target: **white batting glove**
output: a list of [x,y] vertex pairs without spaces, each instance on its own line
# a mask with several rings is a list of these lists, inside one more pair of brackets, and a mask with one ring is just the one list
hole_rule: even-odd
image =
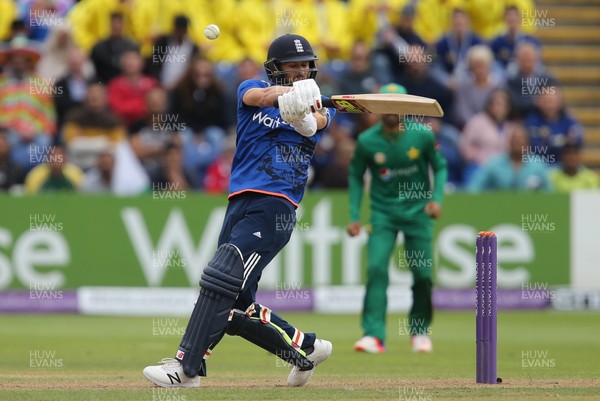
[[314,79],[306,79],[293,82],[293,91],[297,93],[302,103],[306,107],[305,114],[313,113],[319,111],[323,108],[321,97],[321,93],[319,88]]
[[290,124],[297,123],[303,120],[306,114],[307,114],[305,105],[301,101],[299,97],[296,93],[292,91],[278,97],[278,102],[280,114],[284,122]]

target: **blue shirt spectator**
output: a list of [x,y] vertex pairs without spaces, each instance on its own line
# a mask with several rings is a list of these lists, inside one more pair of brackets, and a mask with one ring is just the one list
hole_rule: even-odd
[[540,57],[539,50],[534,46],[528,43],[522,43],[517,46],[516,53],[516,60],[515,65],[510,67],[507,73],[507,87],[510,93],[519,117],[523,118],[529,113],[535,109],[535,98],[541,91],[543,87],[556,85],[556,81],[553,77],[546,73],[540,61]]
[[439,148],[440,153],[443,155],[447,162],[447,172],[448,170],[447,184],[452,187],[457,188],[461,188],[464,183],[464,161],[459,149],[459,144],[460,132],[452,125],[444,122],[438,118],[427,118],[426,122],[431,128],[436,138],[436,143]]
[[531,144],[531,153],[543,156],[546,163],[557,164],[559,161],[559,156],[563,147],[567,144],[581,146],[583,143],[583,130],[580,124],[568,113],[563,105],[561,91],[558,87],[544,87],[536,100],[537,109],[528,115],[525,120],[525,124],[528,130]]
[[494,38],[490,43],[490,46],[497,62],[501,64],[505,69],[514,59],[516,46],[520,43],[524,42],[532,44],[539,49],[541,45],[540,41],[536,38],[530,35],[523,33],[520,29],[522,22],[522,18],[519,9],[513,5],[506,8],[505,13],[505,20],[507,27],[507,32]]
[[437,58],[437,69],[441,76],[445,76],[444,81],[447,85],[453,85],[449,81],[450,77],[460,73],[466,66],[466,58],[468,50],[473,46],[484,43],[477,35],[470,31],[469,25],[469,18],[466,12],[458,8],[454,8],[452,15],[452,26],[451,31],[447,33],[439,39],[435,45]]
[[515,191],[548,191],[552,189],[546,164],[540,162],[526,153],[529,143],[526,130],[522,125],[515,124],[509,133],[510,139],[508,152],[492,159],[474,174],[468,185],[468,191],[473,192],[478,192],[492,190]]
[[[428,67],[427,59],[424,55],[424,48],[417,46],[410,46],[407,55],[405,71],[400,77],[397,83],[404,86],[409,94],[414,95],[427,97],[436,99],[444,110],[451,111],[452,103],[452,92],[439,81],[435,79]],[[444,121],[449,121],[451,117],[451,113],[446,113],[444,117]]]

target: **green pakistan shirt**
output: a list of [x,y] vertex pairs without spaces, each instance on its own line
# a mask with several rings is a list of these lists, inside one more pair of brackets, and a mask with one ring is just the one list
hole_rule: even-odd
[[[369,169],[372,177],[370,189],[371,208],[405,220],[409,220],[423,214],[423,209],[426,203],[432,200],[442,204],[443,190],[447,175],[446,161],[437,149],[434,135],[426,125],[412,122],[405,124],[404,131],[392,134],[384,133],[381,122],[360,134],[349,171],[350,213],[351,221],[359,221],[363,190],[365,170]],[[433,171],[433,189],[431,186],[429,172],[430,165]]]

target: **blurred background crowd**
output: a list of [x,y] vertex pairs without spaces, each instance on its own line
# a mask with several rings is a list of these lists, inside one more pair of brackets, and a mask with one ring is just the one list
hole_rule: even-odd
[[[408,117],[404,124],[426,124],[435,134],[449,168],[448,191],[520,190],[561,191],[600,187],[598,174],[582,165],[583,127],[566,108],[560,83],[544,68],[540,42],[535,35],[535,6],[531,0],[386,0],[79,0],[0,0],[0,189],[28,193],[62,190],[126,195],[154,191],[190,190],[217,193],[226,192],[235,143],[237,85],[247,79],[266,79],[262,66],[269,44],[276,36],[291,32],[301,34],[311,42],[319,58],[317,80],[324,95],[377,92],[380,86],[392,82],[406,86],[408,93],[437,99],[446,113],[443,119]],[[342,115],[338,113],[317,149],[312,163],[310,188],[346,188],[348,167],[358,134],[378,121],[376,115]],[[211,42],[203,36],[204,27],[213,22],[221,27],[221,37]]]

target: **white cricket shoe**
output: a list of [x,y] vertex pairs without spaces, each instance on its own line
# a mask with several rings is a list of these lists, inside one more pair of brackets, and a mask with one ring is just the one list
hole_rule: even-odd
[[326,340],[316,339],[313,346],[315,350],[306,357],[313,363],[313,368],[305,371],[300,371],[299,368],[294,366],[289,375],[287,381],[288,385],[293,386],[302,386],[307,383],[314,373],[316,366],[326,360],[332,354],[332,343]]
[[354,351],[373,353],[385,353],[385,348],[381,340],[375,337],[371,336],[365,336],[360,339],[354,344]]
[[198,387],[200,386],[200,377],[189,378],[184,374],[183,369],[179,361],[173,358],[163,358],[160,365],[146,367],[143,371],[144,376],[154,384],[161,387],[179,387],[183,388]]
[[432,342],[429,336],[425,335],[415,335],[411,339],[412,348],[413,352],[418,352],[427,353],[432,352]]

